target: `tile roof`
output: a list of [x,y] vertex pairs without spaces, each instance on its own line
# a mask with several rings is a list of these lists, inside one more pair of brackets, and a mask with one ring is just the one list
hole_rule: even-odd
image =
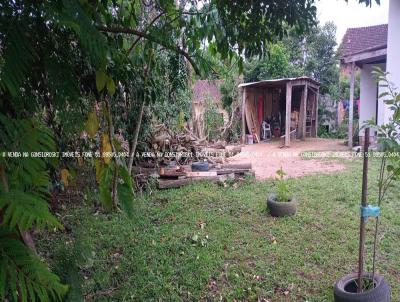
[[388,26],[389,25],[385,24],[378,25],[365,27],[352,28],[348,28],[342,40],[340,48],[342,52],[342,57],[361,52],[368,49],[372,50],[373,49],[384,48],[387,44],[387,38]]
[[205,102],[207,98],[208,99],[215,102],[220,102],[222,97],[222,95],[220,91],[220,85],[222,84],[222,80],[216,80],[212,81],[206,80],[197,80],[194,85],[193,90],[193,96],[192,101],[196,103]]

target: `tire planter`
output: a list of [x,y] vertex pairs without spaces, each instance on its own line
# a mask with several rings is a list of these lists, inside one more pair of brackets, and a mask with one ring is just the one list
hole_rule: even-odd
[[[356,293],[356,286],[355,281],[358,277],[358,273],[351,273],[337,280],[334,286],[334,301],[337,302],[390,302],[390,287],[388,283],[383,276],[375,274],[374,278],[375,288],[366,291],[361,293]],[[372,274],[364,273],[364,278],[372,279]]]
[[191,166],[193,172],[194,171],[208,171],[209,169],[209,163],[207,162],[193,162]]
[[278,202],[276,199],[276,195],[274,194],[270,194],[267,198],[267,207],[269,210],[271,215],[275,217],[292,216],[296,214],[297,210],[297,201],[293,196],[290,201],[286,202]]

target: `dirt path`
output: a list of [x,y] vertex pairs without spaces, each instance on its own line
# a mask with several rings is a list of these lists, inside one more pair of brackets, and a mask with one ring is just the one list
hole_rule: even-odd
[[244,146],[241,153],[229,159],[229,163],[242,163],[251,162],[253,170],[255,170],[256,178],[261,180],[275,176],[277,170],[281,167],[289,177],[300,177],[306,175],[318,173],[328,173],[345,169],[345,165],[341,164],[336,160],[322,159],[302,159],[300,154],[305,151],[348,151],[342,140],[326,139],[310,138],[305,141],[296,140],[291,142],[291,148],[279,148],[280,142],[276,141]]

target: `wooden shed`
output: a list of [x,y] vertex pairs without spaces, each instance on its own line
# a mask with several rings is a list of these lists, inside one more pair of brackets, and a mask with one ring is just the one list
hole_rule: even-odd
[[[296,78],[287,78],[258,81],[260,82],[243,83],[238,86],[242,91],[242,138],[244,142],[247,134],[257,134],[260,139],[262,121],[266,121],[271,127],[272,134],[276,137],[285,137],[285,146],[289,148],[291,136],[302,139],[306,137],[316,137],[318,124],[318,111],[319,83],[311,78],[303,76]],[[285,134],[290,133],[290,135]]]

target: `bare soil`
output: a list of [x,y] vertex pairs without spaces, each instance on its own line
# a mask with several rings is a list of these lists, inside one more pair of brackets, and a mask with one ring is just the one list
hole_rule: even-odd
[[255,172],[256,178],[262,180],[276,176],[276,171],[282,167],[288,177],[299,177],[311,174],[320,173],[329,173],[344,170],[346,166],[336,159],[332,158],[302,158],[301,154],[306,151],[325,152],[323,151],[342,152],[346,152],[348,149],[343,140],[315,138],[308,138],[304,141],[298,140],[292,140],[290,148],[280,148],[282,142],[277,140],[268,142],[261,142],[260,144],[246,145],[242,147],[242,152],[229,159],[229,163],[243,163],[252,162],[252,168]]

